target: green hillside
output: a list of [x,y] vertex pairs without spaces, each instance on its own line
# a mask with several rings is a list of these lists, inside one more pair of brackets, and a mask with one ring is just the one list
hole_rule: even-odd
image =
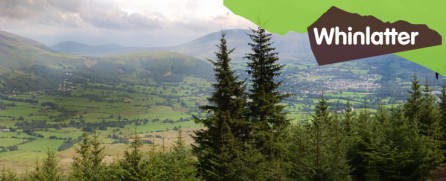
[[[0,138],[4,141],[0,145],[0,163],[13,164],[22,169],[32,162],[48,148],[61,151],[59,154],[70,155],[73,145],[84,130],[88,132],[95,130],[101,134],[101,142],[114,148],[116,152],[126,148],[119,144],[127,142],[130,135],[136,131],[147,136],[181,128],[195,129],[203,126],[192,121],[192,116],[204,116],[209,113],[199,111],[199,106],[207,104],[207,97],[212,93],[213,71],[211,65],[206,61],[180,53],[165,51],[136,52],[106,57],[90,57],[57,53],[38,42],[0,31],[1,40],[0,59],[0,131]],[[417,65],[394,56],[389,55],[369,59],[327,66],[317,66],[315,62],[306,60],[288,62],[282,71],[283,86],[280,91],[299,95],[285,99],[283,103],[287,106],[288,117],[295,123],[308,118],[313,111],[315,102],[320,98],[320,93],[324,91],[335,111],[340,110],[348,100],[355,109],[361,110],[365,106],[373,113],[380,101],[385,101],[387,107],[392,107],[405,99],[406,92],[398,89],[408,89],[411,75],[416,72],[419,76],[428,78],[434,90],[438,90],[439,81],[434,80],[433,73]],[[246,64],[235,61],[232,65],[236,75],[242,80],[247,80]],[[197,47],[207,47],[211,51],[211,43],[217,32],[191,44]],[[277,39],[281,48],[288,48],[282,39]],[[229,40],[236,46],[241,45],[241,41]],[[240,49],[238,55],[243,55],[244,49]],[[363,105],[364,101],[369,101],[371,105]]]

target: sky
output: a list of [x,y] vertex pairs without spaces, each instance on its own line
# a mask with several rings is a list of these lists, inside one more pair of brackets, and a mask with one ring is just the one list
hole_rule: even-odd
[[50,46],[65,41],[76,41],[92,45],[96,45],[112,43],[127,46],[137,46],[154,47],[178,45],[207,34],[225,29],[230,29],[255,27],[255,25],[241,17],[234,14],[223,5],[223,0],[0,0],[0,30],[24,36],[38,41]]

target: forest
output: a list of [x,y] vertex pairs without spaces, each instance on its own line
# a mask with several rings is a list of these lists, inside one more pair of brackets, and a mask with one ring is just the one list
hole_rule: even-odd
[[[282,84],[280,77],[284,66],[278,63],[279,58],[272,42],[271,35],[261,28],[251,30],[251,52],[246,54],[249,79],[240,79],[230,67],[232,50],[227,43],[223,32],[215,54],[217,59],[208,61],[213,65],[215,80],[212,93],[208,98],[208,104],[199,108],[208,113],[206,117],[192,117],[203,128],[195,131],[193,135],[195,143],[191,145],[185,145],[182,130],[178,130],[178,139],[171,149],[164,148],[147,151],[142,149],[144,142],[136,132],[129,140],[128,147],[120,160],[112,161],[105,159],[104,149],[94,131],[84,133],[75,145],[75,154],[69,170],[61,170],[54,150],[48,150],[45,158],[36,162],[34,167],[23,174],[18,174],[5,167],[0,173],[0,180],[84,180],[89,181],[114,180],[260,180],[348,181],[377,180],[393,181],[402,180],[422,181],[435,178],[445,164],[446,136],[443,126],[446,122],[446,84],[443,85],[440,95],[434,95],[427,80],[423,82],[413,75],[411,88],[405,102],[395,106],[389,106],[385,104],[373,105],[364,102],[364,109],[354,110],[348,101],[342,111],[330,111],[330,104],[322,92],[311,116],[304,121],[295,123],[287,117],[283,99],[300,96],[279,91]],[[369,111],[368,106],[377,106],[377,111]],[[24,123],[18,126],[26,127]]]

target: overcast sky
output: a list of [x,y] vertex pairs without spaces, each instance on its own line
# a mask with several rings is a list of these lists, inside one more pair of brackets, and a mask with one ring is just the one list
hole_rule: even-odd
[[34,39],[48,45],[53,45],[60,42],[71,40],[94,45],[113,43],[129,46],[167,46],[180,44],[212,32],[219,31],[223,29],[246,28],[255,26],[248,21],[230,12],[223,4],[223,0],[0,0],[0,29]]

